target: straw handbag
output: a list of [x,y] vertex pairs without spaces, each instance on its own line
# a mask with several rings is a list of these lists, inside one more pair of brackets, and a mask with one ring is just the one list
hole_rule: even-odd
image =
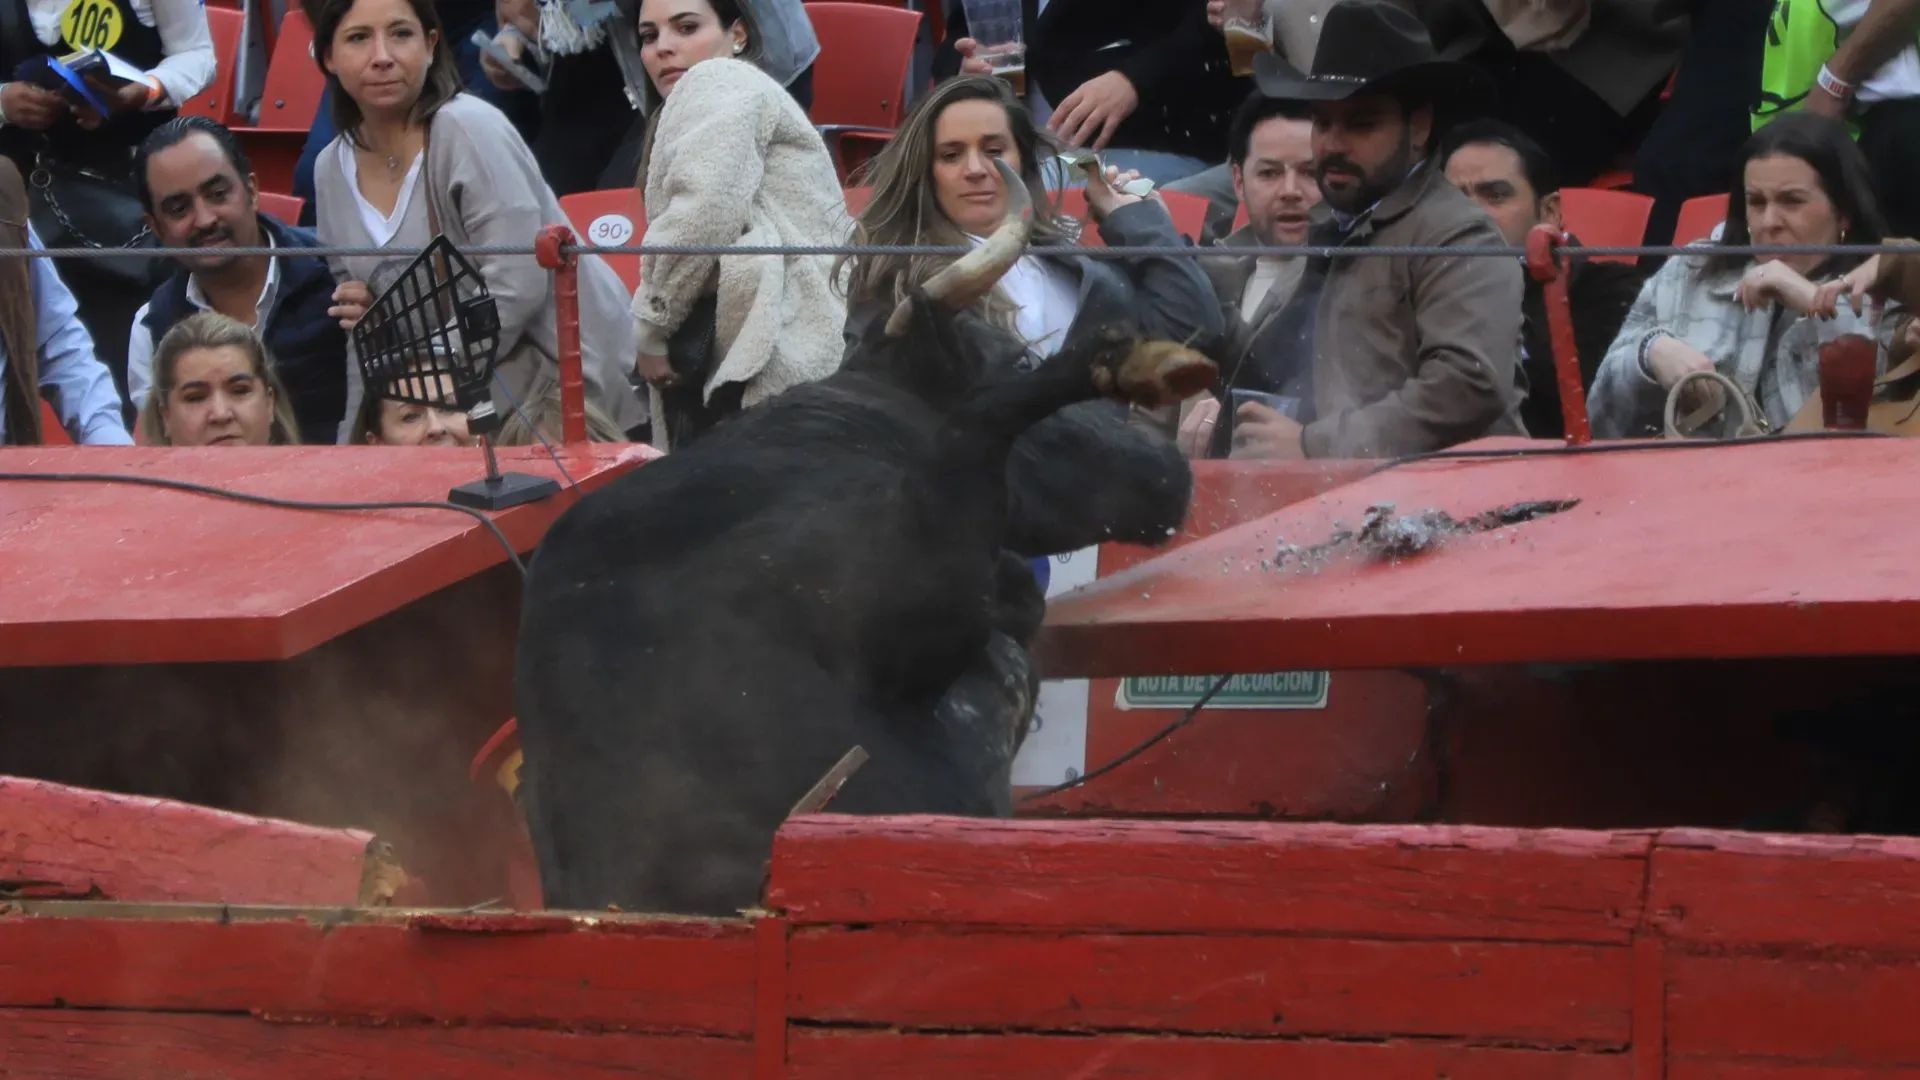
[[[1670,387],[1664,410],[1664,432],[1667,439],[1692,438],[1705,425],[1724,410],[1727,404],[1737,405],[1742,415],[1742,420],[1732,438],[1748,438],[1766,434],[1770,431],[1761,410],[1753,398],[1733,380],[1715,370],[1708,369],[1688,372]],[[1683,389],[1697,378],[1719,383],[1726,393],[1726,404],[1701,406],[1682,418],[1677,417],[1679,402]],[[1820,417],[1816,406],[1816,420]]]

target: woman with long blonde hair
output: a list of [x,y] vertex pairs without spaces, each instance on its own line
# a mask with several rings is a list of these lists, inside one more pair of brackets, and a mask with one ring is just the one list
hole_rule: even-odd
[[262,342],[252,328],[220,313],[202,311],[175,324],[157,343],[152,360],[152,389],[138,417],[139,441],[149,446],[215,446],[282,445],[299,443],[299,430],[289,397]]
[[[857,244],[961,246],[982,243],[1009,211],[1008,191],[995,162],[1003,161],[1024,181],[1036,210],[1031,232],[1034,249],[1072,244],[1072,224],[1047,210],[1042,168],[1055,149],[1005,81],[989,76],[964,76],[941,83],[920,100],[867,172],[872,194],[857,222]],[[980,314],[1026,341],[1028,367],[1081,337],[1113,330],[1204,345],[1222,333],[1221,314],[1209,281],[1191,258],[1094,259],[1029,253],[981,303]],[[950,256],[883,254],[850,259],[848,340],[857,340],[876,317],[884,318],[901,297],[953,260]],[[1110,171],[1088,183],[1087,200],[1094,225],[1109,246],[1181,246],[1184,241],[1158,199],[1125,194],[1117,189],[1129,176]]]

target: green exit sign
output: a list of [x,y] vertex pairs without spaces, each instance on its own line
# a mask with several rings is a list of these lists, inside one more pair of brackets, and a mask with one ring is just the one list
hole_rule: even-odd
[[[1235,674],[1223,689],[1209,700],[1206,708],[1243,709],[1321,709],[1327,706],[1330,677],[1327,671],[1293,671],[1261,674]],[[1142,676],[1123,679],[1116,694],[1116,707],[1120,709],[1181,709],[1193,707],[1220,677],[1216,676]]]

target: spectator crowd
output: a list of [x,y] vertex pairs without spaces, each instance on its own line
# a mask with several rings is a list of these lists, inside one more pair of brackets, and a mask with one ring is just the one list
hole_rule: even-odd
[[[1221,362],[1221,385],[1177,407],[1132,415],[1198,458],[1379,457],[1433,451],[1491,434],[1559,438],[1564,426],[1543,288],[1509,255],[1539,225],[1566,229],[1563,193],[1624,170],[1656,206],[1645,239],[1665,243],[1687,199],[1726,193],[1728,210],[1713,237],[1668,260],[1574,260],[1567,270],[1574,334],[1595,434],[1620,438],[1661,435],[1675,397],[1691,429],[1732,434],[1739,417],[1722,374],[1771,430],[1792,424],[1817,389],[1820,346],[1848,333],[1875,339],[1883,371],[1913,350],[1905,258],[1751,257],[1717,250],[1751,244],[1870,244],[1920,233],[1920,147],[1905,130],[1920,113],[1920,4],[1912,0],[1775,0],[1770,13],[1729,0],[944,0],[943,30],[898,129],[853,176],[809,116],[822,49],[802,0],[305,0],[325,93],[294,182],[308,209],[305,223],[265,214],[245,139],[213,119],[178,112],[219,70],[200,0],[0,0],[0,247],[168,248],[172,260],[0,258],[0,443],[42,442],[43,398],[72,440],[88,444],[469,444],[475,439],[447,384],[443,409],[396,401],[362,382],[350,332],[435,236],[462,250],[526,246],[576,192],[629,188],[644,209],[646,244],[720,248],[723,254],[648,254],[634,289],[599,257],[579,264],[580,342],[593,437],[680,449],[736,414],[837,369],[848,343],[952,260],[920,254],[768,256],[724,248],[977,246],[1009,212],[1009,183],[1023,183],[1037,208],[1030,252],[979,305],[979,314],[1024,342],[1033,365],[1075,340],[1119,330],[1195,344]],[[472,256],[499,313],[497,382],[504,445],[558,436],[560,339],[553,277],[529,256]],[[1204,254],[1099,260],[1072,253],[1084,226],[1057,208],[1072,187],[1108,246],[1212,248]],[[1160,190],[1206,199],[1206,228],[1183,237]],[[136,80],[94,70],[63,84],[94,48],[145,74]],[[1227,36],[1248,31],[1265,45],[1241,65]],[[1338,257],[1258,253],[1300,246],[1343,250]]]

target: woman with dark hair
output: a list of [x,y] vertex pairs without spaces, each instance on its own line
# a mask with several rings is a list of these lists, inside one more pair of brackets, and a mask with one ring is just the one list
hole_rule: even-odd
[[[1856,267],[1855,256],[1713,254],[1714,242],[1705,242],[1700,255],[1673,258],[1646,284],[1599,368],[1589,401],[1595,435],[1613,438],[1661,434],[1670,389],[1691,371],[1716,371],[1732,380],[1758,404],[1768,426],[1778,430],[1796,415],[1818,385],[1818,349],[1822,343],[1852,332],[1882,337],[1881,365],[1892,323],[1881,332],[1864,317],[1844,307],[1830,315],[1818,296],[1821,284]],[[1876,244],[1885,230],[1865,160],[1841,124],[1812,114],[1791,112],[1751,135],[1742,150],[1727,220],[1716,246]],[[1723,389],[1709,380],[1695,380],[1682,391],[1681,407],[1688,412],[1726,415]]]
[[[785,88],[758,68],[754,23],[736,0],[642,0],[636,13],[640,57],[647,74],[647,129],[637,178],[648,220],[645,243],[650,245],[830,246],[844,243],[851,227],[837,173],[819,133]],[[822,378],[839,368],[846,301],[833,283],[833,256],[733,256],[648,254],[631,310],[638,321],[637,367],[654,391],[654,443],[665,450],[685,445],[727,416],[796,385]]]
[[[1003,161],[1024,181],[1036,209],[1048,205],[1042,170],[1055,149],[1004,80],[978,75],[949,79],[920,100],[870,168],[871,198],[858,220],[857,244],[961,246],[982,243],[1005,216],[1010,199],[994,161]],[[1222,318],[1211,285],[1194,260],[1185,258],[1094,259],[1083,257],[1048,258],[1029,253],[981,303],[984,317],[1025,340],[1032,365],[1074,340],[1113,329],[1205,347],[1222,333]],[[852,258],[848,340],[857,340],[875,317],[883,317],[905,295],[953,260],[948,256],[889,254]],[[1109,246],[1180,246],[1184,243],[1165,208],[1156,198],[1127,195],[1117,189],[1133,176],[1112,171],[1087,187],[1087,202],[1094,223]],[[1034,248],[1069,245],[1074,239],[1071,221],[1041,209],[1030,230]]]
[[[463,91],[431,0],[320,0],[315,25],[316,60],[329,82],[338,137],[321,154],[316,168],[319,238],[324,246],[420,250],[439,234],[459,248],[527,245],[544,225],[568,223],[529,150],[503,113]],[[533,428],[548,428],[546,413],[558,381],[556,306],[553,277],[528,256],[470,256],[497,305],[499,322],[497,379],[506,392],[495,404],[508,421],[497,440],[504,444],[531,441]],[[628,377],[633,358],[633,329],[619,277],[599,259],[585,259],[578,270],[581,349],[588,398],[624,431],[637,429],[647,414]],[[350,328],[412,259],[410,254],[330,259],[339,286],[331,313]],[[348,369],[359,395],[357,363]]]

